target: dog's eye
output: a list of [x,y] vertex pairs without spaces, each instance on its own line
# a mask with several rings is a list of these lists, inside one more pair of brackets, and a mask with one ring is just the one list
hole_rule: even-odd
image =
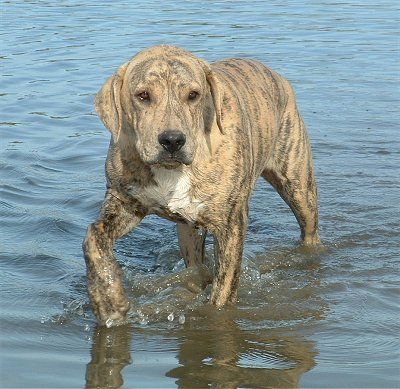
[[137,97],[140,99],[138,100],[144,101],[148,101],[150,100],[150,96],[148,92],[146,91],[144,91],[139,93],[138,92]]
[[195,91],[191,91],[188,96],[188,99],[191,100],[195,100],[199,95],[199,93]]

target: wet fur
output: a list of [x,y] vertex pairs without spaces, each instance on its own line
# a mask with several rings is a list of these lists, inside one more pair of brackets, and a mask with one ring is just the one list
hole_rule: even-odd
[[[117,265],[112,250],[115,241],[136,226],[146,214],[153,213],[178,223],[179,242],[186,266],[200,266],[204,261],[204,241],[207,230],[214,235],[215,267],[210,303],[218,307],[236,301],[244,239],[248,221],[248,202],[258,177],[262,176],[273,186],[293,211],[300,225],[302,244],[311,245],[319,243],[318,232],[317,192],[315,185],[311,152],[305,126],[296,106],[294,93],[288,81],[259,62],[245,59],[228,59],[210,65],[181,49],[170,46],[158,46],[143,51],[122,66],[105,84],[96,97],[96,110],[112,136],[106,164],[107,192],[98,221],[89,227],[83,246],[88,272],[88,291],[95,315],[101,324],[124,322],[130,305],[122,289]],[[160,131],[173,127],[185,132],[188,142],[181,157],[189,163],[166,168],[157,164],[157,154],[161,152],[155,140]],[[134,92],[149,76],[167,80],[164,89],[153,86],[158,108],[154,111],[134,101]],[[181,90],[187,91],[193,79],[201,90],[201,98],[198,103],[186,106],[182,101]],[[159,71],[152,71],[155,60]]]

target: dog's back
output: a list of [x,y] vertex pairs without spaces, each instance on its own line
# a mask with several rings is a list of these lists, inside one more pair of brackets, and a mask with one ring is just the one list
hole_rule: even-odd
[[256,60],[242,59],[227,59],[212,64],[213,71],[215,71],[225,93],[223,103],[223,121],[227,132],[234,132],[239,142],[244,147],[250,147],[252,160],[250,164],[254,164],[254,174],[258,177],[266,169],[284,159],[293,158],[301,154],[305,156],[309,151],[309,147],[305,127],[297,109],[293,90],[289,82],[276,72]]

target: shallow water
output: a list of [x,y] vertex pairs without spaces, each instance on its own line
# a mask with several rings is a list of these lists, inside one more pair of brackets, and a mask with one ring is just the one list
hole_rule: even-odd
[[[369,1],[261,1],[177,2],[133,1],[97,2],[93,1],[5,1],[2,6],[2,64],[0,184],[1,350],[1,387],[82,387],[103,386],[150,387],[399,387],[399,307],[400,207],[399,70],[398,8],[395,0],[380,1],[378,6]],[[81,244],[87,225],[95,219],[104,193],[105,179],[102,171],[110,136],[93,112],[93,96],[115,68],[143,48],[160,42],[179,45],[210,61],[233,56],[257,58],[286,76],[293,83],[312,143],[319,190],[320,232],[326,251],[308,252],[298,246],[298,229],[294,216],[276,193],[261,180],[253,196],[237,307],[217,311],[204,305],[208,291],[200,292],[200,274],[183,268],[173,223],[153,217],[147,218],[133,233],[117,242],[116,250],[124,271],[124,281],[133,305],[130,324],[119,328],[97,328],[88,304]],[[212,259],[212,240],[207,241],[208,256]]]

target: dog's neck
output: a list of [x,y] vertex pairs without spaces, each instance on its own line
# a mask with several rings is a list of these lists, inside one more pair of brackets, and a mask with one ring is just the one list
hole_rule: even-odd
[[200,200],[194,198],[192,191],[191,173],[191,169],[185,166],[175,169],[169,169],[154,166],[150,168],[152,175],[152,182],[148,182],[147,185],[141,187],[135,184],[128,186],[128,194],[133,198],[137,200],[143,205],[148,208],[149,213],[156,213],[168,218],[173,218],[174,214],[180,219],[191,223],[195,223],[198,217],[198,213],[202,210],[203,206]]

